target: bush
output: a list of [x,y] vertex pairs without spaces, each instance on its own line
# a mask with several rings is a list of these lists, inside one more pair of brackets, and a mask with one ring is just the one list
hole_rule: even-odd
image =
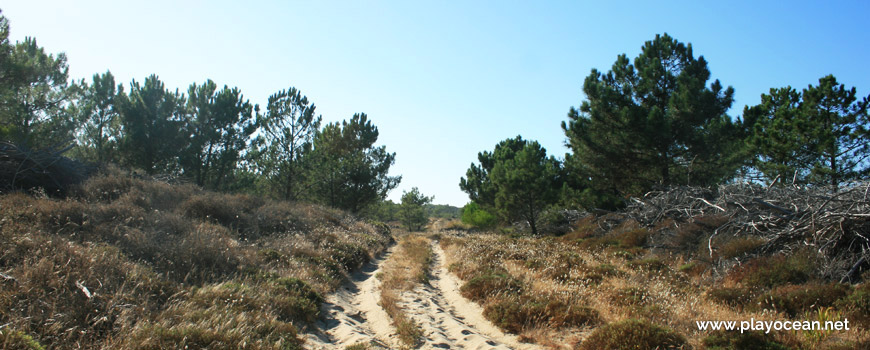
[[750,288],[759,288],[764,289],[787,284],[801,284],[807,282],[813,275],[815,267],[812,265],[813,257],[807,252],[787,256],[783,255],[759,257],[731,270],[727,275],[727,279],[744,285]]
[[718,331],[709,335],[703,339],[703,344],[710,350],[788,350],[789,348],[780,343],[775,341],[773,334],[769,334],[759,331],[749,331],[745,332],[729,331]]
[[635,270],[646,272],[652,272],[665,270],[669,267],[659,259],[655,257],[645,259],[632,261],[628,262],[627,266]]
[[845,311],[849,319],[865,327],[870,327],[870,283],[866,282],[854,288],[854,289],[850,295],[835,302],[835,306],[840,309]]
[[497,218],[493,215],[480,207],[476,202],[469,202],[463,209],[461,217],[461,221],[474,227],[480,229],[488,229],[494,227],[497,222]]
[[189,218],[216,223],[237,230],[243,229],[242,224],[245,220],[246,213],[246,209],[251,207],[247,202],[248,197],[240,195],[226,195],[214,193],[206,193],[192,196],[180,204],[180,209],[184,216]]
[[738,288],[721,287],[710,289],[707,294],[708,298],[716,302],[738,309],[743,309],[752,299],[752,292],[746,288]]
[[609,248],[626,251],[633,255],[639,253],[647,242],[651,234],[649,230],[639,227],[637,223],[633,221],[629,221],[614,229],[602,236],[594,237],[583,239],[580,243],[581,248],[596,250],[596,249]]
[[472,278],[461,287],[460,291],[463,296],[474,301],[483,301],[490,297],[518,294],[522,291],[522,283],[518,280],[512,277],[505,272],[496,272],[490,271],[476,276]]
[[[291,232],[304,231],[310,229],[299,217],[300,216],[296,209],[292,204],[285,202],[270,202],[256,209],[254,215],[256,219],[255,232],[251,233],[246,233],[246,237],[253,238]],[[331,218],[327,218],[327,220],[339,221],[337,219]]]
[[695,260],[697,261],[692,261],[680,266],[679,271],[686,274],[690,276],[699,276],[706,272],[710,264],[703,262],[699,261]]
[[609,299],[612,304],[623,306],[638,306],[648,303],[649,294],[643,289],[635,287],[626,287],[618,289],[611,294],[610,293]]
[[561,301],[552,299],[546,300],[524,296],[515,296],[501,299],[485,306],[483,314],[489,320],[502,329],[514,333],[519,333],[528,328],[533,328],[544,325],[555,328],[580,326],[598,324],[600,315],[593,309],[583,306],[567,304]]
[[850,288],[846,285],[831,283],[833,284],[826,284],[790,285],[776,287],[759,298],[759,303],[762,308],[771,309],[783,312],[793,317],[801,313],[824,307],[832,306],[838,300],[848,295]]
[[0,329],[0,346],[4,349],[38,350],[44,350],[44,347],[30,336],[22,332],[9,329]]
[[590,350],[607,349],[612,350],[661,349],[681,349],[687,345],[685,337],[669,329],[658,326],[647,321],[630,319],[596,328],[578,347],[582,350]]
[[743,256],[745,254],[754,251],[767,241],[759,237],[749,236],[745,236],[743,237],[736,237],[722,244],[718,251],[718,256],[724,259],[729,259]]

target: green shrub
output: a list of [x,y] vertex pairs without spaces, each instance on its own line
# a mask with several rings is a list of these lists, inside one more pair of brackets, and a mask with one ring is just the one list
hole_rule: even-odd
[[486,229],[494,227],[497,222],[497,219],[494,215],[483,209],[475,202],[469,202],[463,209],[461,217],[461,221],[464,223],[480,229]]
[[669,329],[658,326],[647,321],[630,319],[599,327],[588,336],[580,345],[580,350],[590,350],[607,349],[612,350],[663,349],[682,349],[687,345],[685,337]]
[[13,330],[6,328],[8,329],[0,329],[0,346],[4,349],[38,350],[44,350],[44,347],[30,336],[22,332]]
[[703,339],[703,344],[709,350],[788,350],[789,348],[774,339],[773,334],[769,334],[759,331],[749,331],[745,332],[729,331],[718,331],[709,335]]

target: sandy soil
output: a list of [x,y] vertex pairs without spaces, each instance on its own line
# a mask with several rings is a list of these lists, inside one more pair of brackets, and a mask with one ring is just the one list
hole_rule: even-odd
[[[459,291],[462,282],[447,270],[443,251],[436,242],[432,244],[434,253],[429,284],[422,285],[411,291],[403,293],[401,307],[423,329],[424,339],[418,349],[541,349],[531,344],[520,343],[514,335],[505,334],[482,316],[482,307],[462,297]],[[369,344],[369,349],[397,349],[403,347],[398,338],[387,314],[378,304],[380,297],[380,281],[375,277],[380,270],[379,265],[390,255],[391,249],[385,256],[364,267],[361,271],[354,275],[346,285],[329,297],[322,307],[323,320],[318,323],[316,332],[307,336],[306,349],[343,349],[348,346],[360,343]]]

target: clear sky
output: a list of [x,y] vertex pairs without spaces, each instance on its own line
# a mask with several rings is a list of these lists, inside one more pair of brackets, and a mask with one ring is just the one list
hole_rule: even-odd
[[12,0],[0,5],[10,22],[13,41],[32,36],[50,52],[67,52],[71,78],[79,79],[110,70],[123,85],[156,72],[168,87],[186,90],[191,83],[211,79],[220,85],[237,86],[253,102],[263,106],[271,93],[292,86],[299,88],[317,107],[325,122],[347,119],[357,112],[365,112],[380,130],[379,142],[398,155],[391,173],[403,175],[402,185],[389,196],[395,200],[414,185],[438,202],[460,206],[468,200],[457,184],[480,150],[491,150],[498,141],[521,134],[524,138],[537,140],[560,159],[567,150],[560,125],[570,108],[583,101],[582,82],[592,68],[607,71],[621,52],[635,58],[644,42],[665,31],[680,41],[693,44],[695,54],[707,58],[713,78],[736,89],[736,102],[729,114],[737,118],[745,105],[757,104],[770,87],[805,87],[830,73],[865,96],[870,92],[870,1],[625,1],[614,2],[556,1],[69,1]]

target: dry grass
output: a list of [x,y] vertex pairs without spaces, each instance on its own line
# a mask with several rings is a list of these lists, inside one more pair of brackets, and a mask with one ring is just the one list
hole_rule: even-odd
[[115,170],[88,180],[62,201],[16,193],[0,196],[0,274],[0,349],[29,342],[46,348],[141,349],[186,348],[292,349],[302,346],[297,333],[317,317],[322,296],[338,287],[348,270],[358,267],[389,244],[389,233],[337,210],[305,204],[265,200],[248,196],[208,192],[189,185],[174,185],[138,179]]
[[[640,334],[648,334],[650,343],[660,346],[731,349],[762,344],[769,348],[818,349],[859,347],[870,342],[870,334],[862,326],[821,339],[799,332],[781,331],[762,336],[735,337],[698,330],[695,320],[803,320],[826,307],[856,322],[870,307],[866,284],[857,287],[823,283],[813,264],[815,257],[811,252],[799,251],[787,256],[773,256],[744,259],[742,264],[728,270],[711,273],[712,268],[694,253],[700,240],[693,241],[692,235],[704,236],[708,226],[721,225],[721,217],[702,218],[691,227],[684,227],[683,237],[677,237],[669,227],[665,235],[682,242],[685,250],[651,249],[664,240],[660,237],[670,224],[648,230],[637,226],[632,222],[616,222],[607,216],[596,219],[587,217],[576,224],[574,231],[561,237],[514,238],[492,234],[484,234],[460,237],[444,235],[441,240],[451,270],[466,282],[462,292],[485,307],[485,316],[506,331],[519,334],[521,338],[554,348],[601,348],[604,341],[624,340]],[[537,301],[557,301],[573,310],[586,310],[564,322],[550,318]],[[747,253],[759,244],[756,238],[728,240],[718,253],[731,258]],[[624,341],[611,343],[614,348],[636,348]],[[568,315],[565,309],[553,314]]]
[[422,339],[423,331],[414,321],[405,314],[400,305],[402,292],[411,290],[421,283],[427,283],[432,256],[431,244],[430,240],[422,236],[412,235],[407,235],[400,238],[398,246],[388,260],[383,263],[381,272],[378,277],[381,281],[381,297],[380,304],[391,318],[400,339],[409,347],[417,346]]

